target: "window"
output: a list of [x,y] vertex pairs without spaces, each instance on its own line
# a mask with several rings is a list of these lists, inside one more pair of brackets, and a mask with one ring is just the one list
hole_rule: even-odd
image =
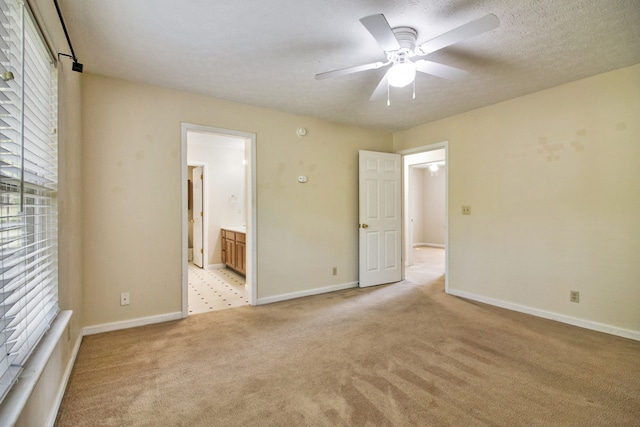
[[0,401],[17,379],[25,362],[58,313],[57,246],[57,85],[54,60],[44,42],[26,3],[18,0],[0,0],[0,274]]

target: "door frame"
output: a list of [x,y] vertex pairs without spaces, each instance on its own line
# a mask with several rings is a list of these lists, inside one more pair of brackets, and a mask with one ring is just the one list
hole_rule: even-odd
[[256,154],[256,145],[257,135],[253,133],[196,124],[181,121],[181,187],[182,191],[181,222],[182,237],[181,247],[182,279],[182,318],[188,317],[188,211],[187,207],[188,199],[188,185],[187,132],[192,131],[202,132],[234,137],[245,138],[245,156],[247,172],[245,176],[246,188],[247,222],[246,246],[247,254],[246,287],[249,305],[257,305],[257,216],[257,201],[256,197],[257,181]]
[[[202,220],[202,241],[203,257],[203,268],[206,269],[206,265],[204,261],[208,259],[208,240],[203,236],[208,236],[208,221],[204,221],[208,214],[205,207],[209,205],[208,194],[205,188],[205,184],[206,180],[203,180],[202,187],[202,198],[203,210],[204,214]],[[187,168],[191,166],[196,167],[202,167],[203,172],[203,176],[207,176],[207,169],[208,165],[204,162],[195,161],[187,163]],[[187,231],[188,229],[188,217],[187,219]],[[188,237],[188,230],[187,232],[187,239]],[[187,174],[188,176],[188,169]],[[188,253],[188,246],[187,251]]]
[[403,254],[402,277],[404,281],[407,266],[405,261],[408,259],[408,253],[411,249],[411,237],[409,234],[411,230],[410,224],[409,199],[409,181],[407,171],[409,167],[406,163],[405,156],[415,154],[444,149],[446,166],[444,169],[445,175],[445,233],[444,237],[445,241],[445,292],[448,293],[449,289],[449,189],[449,178],[450,162],[448,145],[448,141],[442,141],[442,142],[430,144],[396,152],[402,156],[402,175],[403,179],[402,188],[402,205],[403,211],[402,230],[404,243],[402,246]]

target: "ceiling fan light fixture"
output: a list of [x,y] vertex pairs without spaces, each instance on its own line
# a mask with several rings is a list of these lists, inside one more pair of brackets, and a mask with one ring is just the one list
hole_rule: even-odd
[[414,62],[408,61],[394,64],[387,74],[388,80],[389,85],[396,87],[404,87],[413,82],[415,78],[416,72],[416,68]]
[[[384,52],[387,58],[386,63],[379,62],[349,67],[317,74],[314,78],[321,80],[330,77],[335,77],[384,67],[391,66],[379,82],[369,99],[373,101],[381,97],[386,91],[387,97],[387,105],[390,105],[389,95],[391,86],[401,88],[413,83],[413,99],[415,99],[416,82],[415,77],[417,71],[453,81],[466,76],[466,71],[425,59],[427,55],[449,46],[486,32],[498,27],[499,19],[493,14],[489,14],[448,31],[421,44],[416,45],[418,34],[413,27],[398,27],[392,28],[383,14],[373,14],[359,20],[377,42]],[[410,59],[417,56],[415,62]]]

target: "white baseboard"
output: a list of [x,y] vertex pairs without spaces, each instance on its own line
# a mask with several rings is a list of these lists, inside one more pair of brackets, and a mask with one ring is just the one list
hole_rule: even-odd
[[183,318],[182,312],[173,312],[149,317],[139,318],[123,321],[103,324],[99,325],[89,326],[83,328],[83,336],[101,333],[147,325],[152,324],[165,322],[174,320],[178,320]]
[[71,354],[64,372],[62,380],[54,398],[54,407],[46,422],[46,426],[53,427],[55,423],[58,413],[61,404],[68,384],[68,381],[72,372],[81,344],[83,335],[81,334],[77,337],[76,343],[71,351]]
[[430,247],[445,248],[445,245],[443,244],[429,243],[415,243],[414,242],[413,247],[425,246]]
[[449,289],[448,293],[452,295],[519,312],[580,327],[583,328],[640,341],[640,331],[635,331],[601,323],[577,318],[534,308],[479,295],[463,291]]
[[207,267],[208,270],[221,269],[222,269],[226,268],[226,264],[209,264]]
[[259,298],[257,301],[257,305],[267,304],[287,300],[320,294],[342,290],[352,288],[358,287],[358,282],[350,282],[348,283],[340,284],[300,291],[272,296],[263,298]]

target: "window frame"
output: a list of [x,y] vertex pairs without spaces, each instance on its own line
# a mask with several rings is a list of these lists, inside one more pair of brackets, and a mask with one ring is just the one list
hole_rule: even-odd
[[51,325],[59,312],[58,302],[57,195],[58,169],[57,112],[57,64],[26,1],[12,0],[0,0],[0,66],[0,176],[0,403],[16,382],[27,360]]

